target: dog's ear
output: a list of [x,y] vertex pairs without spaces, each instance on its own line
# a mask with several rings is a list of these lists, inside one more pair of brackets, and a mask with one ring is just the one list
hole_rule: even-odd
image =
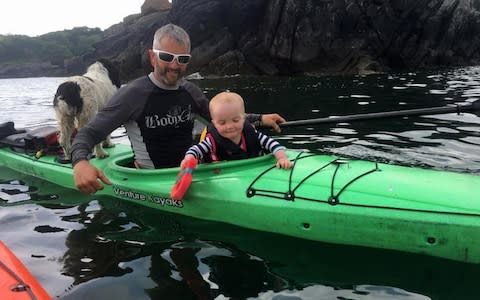
[[110,60],[103,58],[96,60],[99,62],[107,69],[109,77],[112,83],[118,88],[122,87],[121,86],[120,73],[118,69]]

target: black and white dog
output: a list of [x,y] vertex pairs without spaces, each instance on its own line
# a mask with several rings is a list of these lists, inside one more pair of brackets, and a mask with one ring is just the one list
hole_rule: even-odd
[[[111,62],[105,59],[100,59],[89,66],[86,73],[81,76],[74,76],[69,78],[59,86],[54,97],[53,103],[60,131],[59,142],[64,151],[64,159],[68,161],[71,157],[71,142],[72,134],[86,125],[96,114],[99,110],[103,108],[121,85],[119,71]],[[113,146],[110,140],[110,135],[105,140],[95,146],[95,154],[97,158],[103,158],[108,156],[108,153],[104,150],[102,146],[109,147]]]

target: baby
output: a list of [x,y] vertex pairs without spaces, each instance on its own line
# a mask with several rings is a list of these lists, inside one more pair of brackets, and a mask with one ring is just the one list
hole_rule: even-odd
[[200,143],[189,148],[182,163],[191,158],[202,159],[207,162],[221,161],[226,160],[237,160],[261,156],[262,150],[273,153],[277,161],[276,166],[280,168],[287,169],[291,168],[293,164],[288,158],[284,150],[285,148],[273,139],[258,131],[246,120],[245,115],[244,101],[239,94],[231,92],[221,92],[212,98],[209,104],[209,109],[212,121],[207,128],[207,133],[205,139]]

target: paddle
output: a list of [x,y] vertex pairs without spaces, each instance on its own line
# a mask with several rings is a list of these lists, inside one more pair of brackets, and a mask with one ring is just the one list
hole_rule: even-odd
[[398,117],[439,114],[456,112],[456,113],[476,111],[480,111],[480,100],[477,100],[471,103],[451,105],[451,106],[436,107],[394,111],[351,115],[343,116],[336,116],[321,118],[301,120],[289,121],[279,124],[282,127],[291,127],[309,125],[323,124],[332,123],[349,122],[363,120],[381,119],[382,118]]
[[196,168],[197,164],[197,160],[193,157],[189,157],[181,166],[180,171],[177,176],[176,182],[171,191],[171,198],[176,201],[182,200],[184,195],[187,191],[191,183],[192,179],[192,171]]

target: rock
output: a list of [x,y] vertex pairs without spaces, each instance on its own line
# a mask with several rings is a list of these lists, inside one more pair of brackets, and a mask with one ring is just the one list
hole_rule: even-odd
[[167,0],[145,0],[144,4],[141,7],[141,13],[144,14],[148,14],[157,11],[166,10],[170,9],[172,4]]
[[8,63],[0,65],[0,78],[15,78],[38,77],[42,77],[46,76],[59,77],[64,76],[65,72],[64,69],[59,66],[55,66],[48,62],[42,63],[33,63],[21,65]]
[[83,70],[95,59],[105,57],[114,60],[122,70],[124,82],[147,72],[151,69],[146,53],[151,47],[154,32],[161,26],[170,22],[181,26],[190,34],[192,43],[192,60],[189,66],[189,73],[198,72],[203,75],[248,74],[286,75],[303,74],[366,74],[391,71],[414,71],[449,66],[464,66],[478,63],[480,59],[480,14],[478,1],[466,0],[393,0],[389,1],[375,0],[331,0],[327,1],[305,0],[176,0],[168,9],[165,1],[147,1],[143,5],[141,14],[126,17],[122,23],[117,24],[106,30],[104,40],[94,45],[95,51],[67,62],[65,72]]

